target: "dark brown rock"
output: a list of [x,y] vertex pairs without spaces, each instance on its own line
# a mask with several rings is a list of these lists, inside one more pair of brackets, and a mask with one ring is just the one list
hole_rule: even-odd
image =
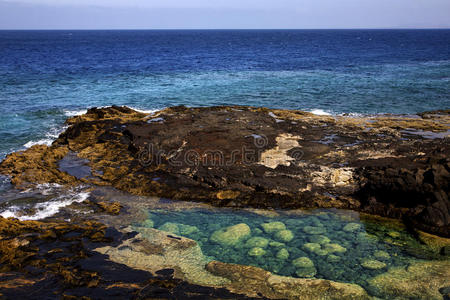
[[[135,269],[110,261],[107,256],[94,251],[95,247],[116,245],[130,237],[98,222],[80,220],[76,222],[52,221],[54,222],[20,221],[16,219],[5,219],[0,216],[0,298],[11,299],[49,299],[153,299],[157,298],[174,299],[248,299],[246,296],[231,292],[223,288],[206,287],[198,285],[190,284],[182,280],[173,278],[167,270],[153,274],[149,272]],[[114,239],[107,237],[107,230],[115,230]]]
[[[12,153],[0,165],[0,172],[9,175],[15,185],[45,181],[72,184],[79,182],[107,185],[139,195],[151,195],[181,200],[208,202],[216,206],[290,208],[333,207],[351,209],[404,220],[413,227],[444,236],[450,236],[449,192],[450,168],[448,135],[450,118],[447,112],[429,113],[414,117],[387,115],[372,117],[346,117],[316,116],[306,112],[234,106],[229,107],[187,108],[182,106],[169,108],[152,115],[145,115],[124,107],[90,109],[87,114],[69,119],[69,127],[51,147],[33,147],[22,153]],[[79,179],[57,170],[57,161],[70,151],[77,153],[78,157],[89,160],[92,176]],[[31,162],[34,157],[44,157],[37,163]]]

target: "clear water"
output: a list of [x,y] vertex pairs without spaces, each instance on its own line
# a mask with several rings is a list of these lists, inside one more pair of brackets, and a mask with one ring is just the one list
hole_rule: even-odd
[[426,110],[450,108],[450,30],[336,30],[230,31],[222,30],[188,31],[0,31],[0,159],[7,153],[38,143],[50,143],[62,129],[62,125],[67,116],[79,113],[89,107],[116,104],[149,110],[180,104],[195,105],[242,104],[278,108],[310,110],[320,109],[329,113],[413,113]]
[[[183,211],[153,210],[149,211],[149,219],[134,226],[137,231],[142,227],[153,227],[196,240],[199,244],[204,254],[212,260],[260,267],[276,274],[297,277],[312,277],[354,283],[367,287],[366,280],[381,273],[386,272],[388,268],[396,266],[405,266],[409,263],[422,259],[432,259],[437,257],[425,246],[418,243],[416,239],[401,228],[387,223],[361,221],[358,214],[350,211],[332,210],[317,210],[299,214],[280,212],[278,216],[265,216],[250,212],[221,209],[216,210],[196,209]],[[215,231],[242,223],[248,224],[252,234],[232,245],[224,245],[212,237]],[[282,222],[293,234],[294,238],[289,241],[282,241],[276,232],[267,233],[262,225],[269,222]],[[263,243],[259,245],[265,252],[262,256],[252,256],[251,249],[256,246],[249,241],[255,237],[260,237],[268,240],[268,244]],[[314,264],[313,269],[295,266],[295,260],[300,257],[308,257]],[[377,269],[364,267],[364,262],[373,261],[382,266]],[[286,249],[289,254],[289,258],[276,258],[281,249]],[[321,243],[320,250],[313,248],[312,243]],[[329,244],[335,245],[330,248]]]

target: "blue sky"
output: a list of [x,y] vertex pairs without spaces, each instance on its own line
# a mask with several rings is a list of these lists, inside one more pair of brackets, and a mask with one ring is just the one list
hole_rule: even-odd
[[270,0],[193,0],[189,1],[165,0],[0,0],[0,29],[196,29],[283,28],[450,28],[450,0]]

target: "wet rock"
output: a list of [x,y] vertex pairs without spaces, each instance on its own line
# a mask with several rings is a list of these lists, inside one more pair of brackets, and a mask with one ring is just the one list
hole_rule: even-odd
[[252,297],[263,297],[271,299],[305,299],[309,300],[318,299],[369,299],[367,293],[359,285],[340,283],[326,280],[316,279],[308,279],[285,277],[271,274],[270,272],[255,267],[229,264],[213,261],[206,266],[206,269],[214,275],[224,277],[231,281],[226,286],[234,291],[238,291]]
[[146,219],[145,221],[140,224],[144,227],[153,228],[154,226],[154,221],[150,219]]
[[308,239],[311,243],[315,243],[323,245],[324,244],[326,244],[330,242],[330,240],[327,236],[321,235],[311,235],[313,236],[309,236]]
[[330,253],[327,257],[327,261],[329,261],[331,263],[335,263],[340,261],[341,259],[341,257],[331,254]]
[[250,236],[251,231],[249,226],[245,223],[241,223],[236,225],[221,229],[215,232],[211,235],[210,240],[216,243],[220,244],[224,246],[233,246],[237,244],[245,239]]
[[303,226],[303,231],[308,234],[315,235],[321,235],[325,233],[326,232],[326,228],[325,227],[321,227],[305,226],[304,228]]
[[250,256],[257,257],[262,256],[266,254],[266,252],[263,248],[257,247],[255,247],[253,248],[248,251],[248,255]]
[[334,243],[330,243],[321,245],[322,244],[316,243],[306,243],[303,245],[303,249],[307,251],[311,252],[319,256],[326,256],[326,255],[335,253],[340,254],[344,253],[348,250],[346,248],[338,244]]
[[395,238],[395,239],[400,238],[401,234],[399,232],[395,231],[389,231],[388,234],[390,237]]
[[346,224],[343,228],[344,231],[349,232],[353,232],[357,231],[361,228],[361,224],[355,223],[350,223]]
[[314,267],[314,264],[312,260],[307,257],[300,257],[292,261],[292,263],[295,267],[300,268],[307,268]]
[[175,270],[174,277],[187,280],[192,283],[206,285],[216,285],[226,283],[227,280],[213,276],[203,268],[209,260],[203,254],[198,244],[193,240],[182,237],[173,237],[166,232],[150,228],[141,227],[139,234],[132,238],[124,241],[116,246],[104,246],[94,249],[96,251],[102,254],[108,255],[110,260],[118,263],[123,264],[135,269],[153,272],[167,268],[172,268]]
[[313,262],[307,257],[300,257],[292,261],[293,266],[297,268],[295,274],[299,277],[314,277],[317,273],[317,271],[315,267]]
[[366,232],[359,232],[357,235],[357,240],[362,243],[373,242],[377,242],[379,239],[376,235],[370,234]]
[[248,248],[252,248],[256,247],[265,248],[268,246],[269,242],[269,240],[265,238],[261,237],[253,237],[249,239],[248,239],[245,244],[244,246]]
[[325,245],[324,244],[323,249],[328,253],[344,253],[348,250],[347,249],[338,244],[334,243],[330,243]]
[[417,231],[418,239],[423,243],[429,247],[433,252],[442,254],[445,253],[445,249],[449,248],[450,250],[450,239],[448,238],[441,237],[426,233],[421,231]]
[[181,284],[181,280],[165,279],[155,279],[151,273],[132,269],[122,264],[117,264],[110,261],[105,256],[92,251],[94,246],[114,246],[129,238],[128,234],[122,234],[97,222],[75,219],[69,222],[55,220],[51,221],[20,221],[16,219],[5,219],[0,217],[0,291],[6,299],[55,298],[81,299],[83,297],[99,298],[112,297],[127,299],[133,298],[136,294],[145,295],[144,287],[151,287],[162,290],[171,295],[174,288]]
[[183,235],[190,235],[199,232],[199,229],[195,226],[188,225],[184,224],[178,224],[180,234]]
[[275,241],[271,241],[270,243],[269,241],[269,246],[272,247],[277,248],[286,246],[284,245],[286,244],[279,242]]
[[96,205],[102,209],[104,211],[110,214],[117,215],[119,214],[122,207],[122,205],[118,202],[108,203],[110,202],[97,202]]
[[285,230],[286,228],[285,224],[277,221],[278,222],[273,222],[265,223],[261,224],[261,226],[266,233],[273,233],[277,232],[281,230]]
[[[107,185],[138,195],[156,196],[178,200],[203,201],[219,206],[267,208],[336,208],[351,209],[406,221],[409,226],[442,236],[450,237],[450,203],[448,197],[450,189],[450,145],[445,138],[425,137],[420,131],[432,131],[441,135],[450,129],[450,115],[427,114],[411,117],[388,115],[368,117],[318,116],[304,112],[247,107],[218,107],[190,108],[178,106],[165,109],[150,116],[122,107],[92,108],[84,115],[71,118],[67,121],[68,128],[50,147],[38,145],[21,152],[9,154],[0,164],[0,173],[9,176],[13,185],[23,188],[40,183],[55,183],[73,185],[81,183]],[[92,175],[78,178],[60,170],[58,164],[70,152],[87,162]],[[251,155],[236,155],[236,150],[247,149]],[[332,143],[323,144],[330,135],[334,137]],[[211,149],[221,153],[220,157],[211,153]],[[165,122],[150,122],[159,117]],[[193,153],[190,161],[182,159]]]
[[305,243],[303,246],[304,249],[310,252],[316,252],[321,249],[321,245],[317,243]]
[[277,252],[276,257],[278,259],[283,260],[287,260],[289,257],[289,253],[287,249],[283,248],[284,249],[281,249]]
[[294,234],[289,230],[281,230],[277,232],[276,231],[275,238],[282,242],[289,242],[294,239]]
[[387,251],[378,250],[374,252],[374,257],[381,260],[389,260],[391,258],[389,254],[389,253],[385,252]]
[[379,275],[368,280],[370,291],[380,297],[386,298],[409,299],[444,299],[439,290],[446,287],[450,286],[450,261],[446,261],[417,262],[410,264],[407,268],[403,267],[390,268],[388,272]]
[[297,269],[295,273],[298,277],[302,277],[307,278],[314,277],[317,273],[317,271],[315,267],[308,267],[306,268],[301,268]]
[[386,263],[377,260],[371,259],[365,259],[361,262],[361,266],[367,269],[373,270],[377,270],[382,269],[386,267]]
[[159,230],[172,233],[178,235],[180,235],[180,231],[179,226],[177,223],[170,222],[166,222],[158,228]]

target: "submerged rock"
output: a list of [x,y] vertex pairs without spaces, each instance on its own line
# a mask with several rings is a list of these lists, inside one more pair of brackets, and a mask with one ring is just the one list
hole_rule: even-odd
[[308,239],[311,243],[326,244],[330,242],[330,240],[327,236],[321,235],[311,235],[313,236],[309,236]]
[[387,251],[378,250],[374,252],[374,257],[381,260],[389,260],[391,258],[389,254],[389,253],[385,252]]
[[241,223],[236,225],[224,228],[216,231],[211,235],[210,240],[216,243],[220,244],[224,246],[233,246],[244,240],[246,238],[250,236],[251,232],[250,228],[246,223]]
[[275,237],[277,239],[280,241],[285,242],[289,242],[294,239],[294,234],[289,230],[283,230],[276,232]]
[[395,231],[389,231],[388,234],[390,237],[395,238],[395,239],[400,238],[401,234],[399,232]]
[[286,245],[283,243],[275,241],[271,241],[269,244],[270,247],[279,248],[279,247],[283,247]]
[[257,247],[255,247],[253,248],[248,251],[248,255],[251,256],[255,257],[262,256],[266,254],[266,252],[263,248]]
[[286,228],[285,224],[281,222],[277,221],[276,222],[272,222],[266,223],[261,224],[261,226],[266,233],[273,233],[277,232],[281,230],[285,230]]
[[315,267],[308,267],[306,268],[300,268],[296,270],[295,274],[299,277],[303,277],[307,278],[314,277],[317,273],[317,271]]
[[450,286],[450,260],[444,261],[416,262],[406,267],[399,267],[391,268],[385,273],[379,275],[368,280],[370,291],[376,295],[388,299],[444,299],[439,290]]
[[151,228],[155,227],[154,226],[154,221],[150,219],[146,219],[145,221],[140,224],[144,227]]
[[332,262],[330,263],[335,263],[340,261],[341,259],[342,258],[336,255],[331,254],[327,256],[327,261]]
[[178,235],[180,235],[180,229],[178,224],[176,223],[171,222],[167,222],[165,223],[159,227],[158,228],[159,230],[172,233]]
[[190,235],[199,232],[199,229],[195,226],[183,224],[178,224],[180,234],[183,235]]
[[353,232],[357,231],[362,227],[361,224],[355,223],[350,223],[346,224],[343,228],[344,231],[349,232]]
[[251,237],[251,238],[247,240],[244,246],[248,248],[258,247],[262,248],[266,248],[268,246],[269,242],[269,240],[265,238],[261,237]]
[[303,226],[303,231],[308,234],[315,235],[321,235],[325,233],[326,232],[326,228],[325,227],[321,227],[305,226],[304,228]]
[[287,249],[283,248],[284,249],[281,249],[277,252],[276,257],[278,259],[283,260],[287,260],[289,257],[289,253]]
[[305,250],[313,253],[320,256],[327,256],[325,255],[336,253],[341,254],[346,252],[347,250],[346,248],[341,246],[341,245],[335,243],[331,243],[320,245],[322,244],[316,243],[306,243],[302,246]]
[[321,279],[306,279],[278,276],[262,269],[250,266],[245,266],[212,261],[206,267],[207,270],[216,276],[225,277],[231,281],[225,286],[236,292],[243,293],[251,297],[263,297],[271,299],[303,299],[307,300],[320,299],[354,299],[362,300],[370,298],[362,287],[355,284],[340,283]]
[[311,252],[316,252],[321,249],[321,245],[317,243],[305,243],[303,246],[304,249]]
[[347,249],[338,244],[334,243],[330,243],[325,245],[324,245],[323,249],[329,253],[343,253],[347,251]]
[[313,262],[310,258],[306,257],[300,257],[292,261],[292,263],[295,267],[300,268],[307,268],[314,267],[314,263]]
[[292,261],[293,266],[297,268],[295,274],[299,277],[314,277],[317,273],[317,271],[312,260],[311,260],[307,257],[300,257]]
[[361,266],[367,269],[373,270],[377,270],[382,269],[386,267],[386,263],[373,259],[365,259],[361,262]]

